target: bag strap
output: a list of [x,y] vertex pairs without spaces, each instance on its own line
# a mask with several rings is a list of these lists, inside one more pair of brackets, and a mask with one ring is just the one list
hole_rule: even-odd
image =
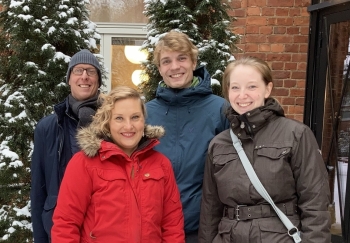
[[282,222],[288,230],[288,235],[292,237],[295,243],[299,243],[301,242],[300,233],[298,229],[292,223],[289,219],[275,204],[266,190],[257,176],[242,147],[241,142],[237,137],[232,131],[230,128],[230,134],[233,142],[233,146],[234,146],[239,156],[245,170],[251,182],[260,195],[268,202],[269,202],[275,211]]

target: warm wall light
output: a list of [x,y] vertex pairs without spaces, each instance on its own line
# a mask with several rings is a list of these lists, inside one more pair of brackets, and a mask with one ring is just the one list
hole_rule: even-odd
[[149,79],[147,74],[142,70],[135,70],[132,74],[131,79],[134,84],[134,85],[138,86],[141,83],[145,81],[148,81]]
[[131,78],[133,83],[134,83],[134,85],[138,86],[141,82],[141,74],[142,70],[135,70],[132,74]]
[[125,45],[124,53],[127,59],[132,63],[136,64],[140,64],[147,59],[147,53],[144,51],[142,51],[140,50],[141,46],[135,46]]

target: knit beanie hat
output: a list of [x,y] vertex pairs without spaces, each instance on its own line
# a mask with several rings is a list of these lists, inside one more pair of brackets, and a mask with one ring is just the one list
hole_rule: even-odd
[[101,86],[102,82],[100,66],[98,61],[96,57],[88,50],[86,49],[84,49],[80,51],[73,55],[70,61],[67,72],[66,79],[67,85],[69,82],[69,80],[71,72],[74,66],[75,66],[78,64],[89,64],[93,66],[97,69],[98,73],[99,82],[99,86]]

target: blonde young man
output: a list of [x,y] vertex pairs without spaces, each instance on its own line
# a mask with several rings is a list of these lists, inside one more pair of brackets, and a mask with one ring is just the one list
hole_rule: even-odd
[[202,183],[205,159],[209,142],[215,135],[228,128],[228,122],[225,117],[224,110],[227,104],[224,99],[213,94],[211,87],[211,78],[205,67],[196,68],[197,64],[198,50],[186,34],[172,31],[164,35],[157,44],[154,53],[154,61],[163,79],[159,84],[156,94],[156,98],[146,103],[148,116],[147,124],[164,126],[166,133],[156,149],[166,155],[172,163],[180,193],[185,221],[186,243],[197,242],[197,234],[199,223],[200,204],[202,191]]

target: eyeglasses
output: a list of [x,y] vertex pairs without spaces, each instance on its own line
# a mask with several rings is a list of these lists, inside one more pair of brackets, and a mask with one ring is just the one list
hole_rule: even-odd
[[88,76],[89,76],[93,77],[97,75],[97,70],[94,68],[81,68],[77,67],[79,68],[73,68],[72,70],[73,74],[80,76],[84,73],[85,69],[86,71]]

